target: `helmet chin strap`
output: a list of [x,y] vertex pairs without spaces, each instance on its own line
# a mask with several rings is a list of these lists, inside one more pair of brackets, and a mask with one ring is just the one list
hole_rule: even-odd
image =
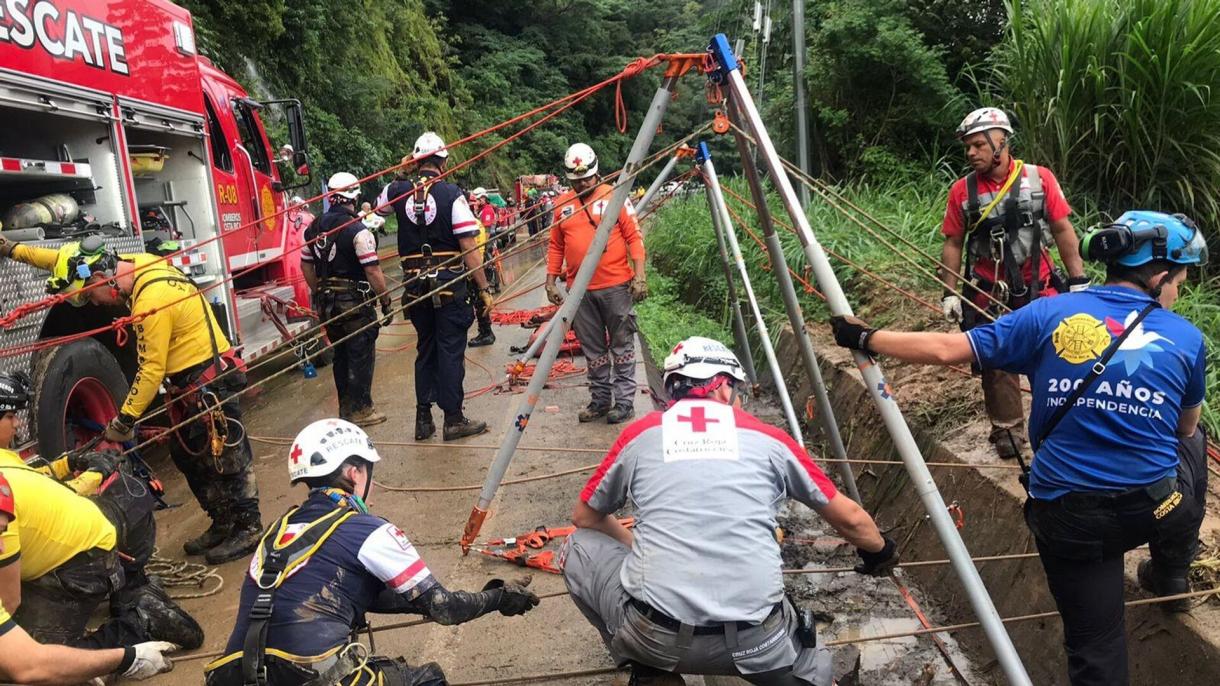
[[1002,143],[997,147],[992,140],[991,136],[988,133],[987,137],[988,143],[992,150],[992,161],[987,171],[989,173],[998,167],[1001,160],[1002,154],[1007,147],[1008,141],[1008,136],[1004,134]]

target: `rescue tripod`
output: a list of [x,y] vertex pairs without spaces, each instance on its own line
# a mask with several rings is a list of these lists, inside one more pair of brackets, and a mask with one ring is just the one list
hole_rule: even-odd
[[[468,553],[478,534],[536,406],[563,339],[586,292],[635,177],[661,123],[680,74],[667,74],[654,96],[623,167],[621,183],[617,184],[566,298],[537,344],[543,346],[524,398],[507,429],[461,539],[462,550]],[[1033,686],[1025,670],[903,416],[875,359],[856,351],[852,354],[884,423],[986,635],[1009,682],[1018,686]],[[726,93],[731,110],[757,142],[757,153],[797,230],[807,261],[834,315],[852,315],[851,307],[821,245],[817,240],[742,76],[739,64],[724,34],[717,34],[708,48],[715,66],[708,79]],[[819,413],[828,427],[835,425],[829,402],[791,281],[787,277],[787,263],[769,220],[757,173],[746,172],[767,233],[767,248],[784,296],[787,313],[801,348],[802,360],[815,386]],[[713,187],[709,190],[716,217],[730,246],[736,245],[732,224],[709,156],[700,162]],[[828,431],[836,457],[846,457],[837,430]],[[798,428],[785,388],[780,384],[788,420],[795,432]],[[847,463],[843,463],[849,494],[858,499]],[[778,385],[783,376],[775,371],[773,350],[767,355]],[[739,153],[749,152],[740,133],[736,135]],[[737,248],[733,255],[743,276],[746,270]],[[747,293],[757,312],[748,279],[744,281]],[[759,326],[764,339],[770,349],[764,326]]]

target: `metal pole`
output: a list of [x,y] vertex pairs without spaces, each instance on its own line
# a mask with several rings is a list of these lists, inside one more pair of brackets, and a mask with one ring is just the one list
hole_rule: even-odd
[[798,443],[803,445],[803,436],[799,419],[793,407],[789,393],[771,341],[770,334],[753,289],[748,272],[719,183],[706,143],[699,143],[696,161],[703,169],[706,184],[713,202],[713,210],[720,218],[719,225],[727,242],[738,270],[747,299],[752,311],[763,349],[776,386],[776,390],[789,425],[792,436]]
[[[907,424],[891,393],[878,364],[867,355],[855,351],[853,356],[919,496],[965,590],[1003,671],[1010,682],[1019,686],[1032,685],[1015,648],[956,528]],[[726,81],[727,89],[751,131],[778,191],[797,229],[808,261],[834,315],[851,315],[852,311],[825,253],[816,238],[767,131],[742,79],[735,56],[729,52],[728,40],[721,34],[713,38],[711,49],[722,70],[715,76]]]
[[[773,272],[779,284],[781,294],[793,333],[796,338],[806,373],[813,386],[818,416],[834,459],[846,461],[847,455],[816,354],[806,328],[804,315],[790,274],[782,246],[773,224],[760,177],[756,168],[750,162],[749,144],[739,132],[735,137],[739,155],[744,162],[743,166],[763,232]],[[840,473],[849,496],[858,503],[862,502],[851,465],[846,462],[838,462]],[[735,107],[729,102],[729,117],[738,124],[740,119]]]
[[[807,0],[793,0],[793,79],[796,116],[797,152],[798,165],[804,174],[811,176],[808,133],[809,133],[805,71],[806,51],[804,21],[804,5]],[[802,209],[807,209],[809,202],[809,190],[803,184],[800,188],[800,202]]]
[[752,384],[756,384],[758,380],[747,333],[734,280],[722,227],[720,223],[720,215],[709,185],[705,187],[713,229],[716,237],[731,309],[734,337],[746,373]]
[[644,210],[650,203],[663,184],[669,177],[676,166],[679,159],[679,153],[676,151],[647,190],[636,208],[637,214],[642,214]]
[[665,79],[655,94],[624,165],[622,174],[602,215],[598,228],[576,275],[569,287],[567,297],[555,315],[546,337],[548,343],[543,347],[523,400],[506,431],[504,440],[497,452],[476,505],[472,510],[462,536],[461,545],[465,554],[476,538],[527,425],[561,347],[563,337],[571,322],[605,250],[611,231],[617,222],[631,189],[631,182],[646,156],[672,96],[672,91],[678,76]]

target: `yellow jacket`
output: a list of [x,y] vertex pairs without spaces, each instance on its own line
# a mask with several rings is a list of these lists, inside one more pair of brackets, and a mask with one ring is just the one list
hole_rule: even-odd
[[[41,466],[30,467],[40,473],[51,477],[70,488],[79,495],[87,497],[95,495],[102,482],[102,475],[94,471],[86,471],[75,477],[68,463],[67,454]],[[8,465],[13,466],[29,466],[15,451],[0,449],[0,466]]]
[[[212,338],[208,332],[209,324],[215,337],[216,353],[224,353],[231,347],[203,295],[180,271],[160,257],[145,253],[120,256],[125,261],[133,262],[136,268],[133,291],[129,298],[129,307],[134,316],[147,315],[134,324],[139,362],[139,368],[120,412],[136,419],[140,417],[153,400],[165,377],[213,358]],[[48,271],[54,268],[59,255],[58,250],[18,244],[11,255],[14,259]]]

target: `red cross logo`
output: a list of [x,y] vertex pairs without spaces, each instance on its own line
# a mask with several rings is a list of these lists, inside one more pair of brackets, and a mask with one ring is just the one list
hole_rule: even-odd
[[297,464],[299,460],[303,453],[299,445],[294,445],[292,450],[290,454],[290,458],[293,464]]
[[687,417],[680,416],[677,418],[679,422],[687,422],[691,424],[691,431],[701,433],[707,431],[709,424],[715,423],[719,423],[720,419],[713,419],[705,417],[705,408],[701,407],[695,407],[691,409],[691,415]]

